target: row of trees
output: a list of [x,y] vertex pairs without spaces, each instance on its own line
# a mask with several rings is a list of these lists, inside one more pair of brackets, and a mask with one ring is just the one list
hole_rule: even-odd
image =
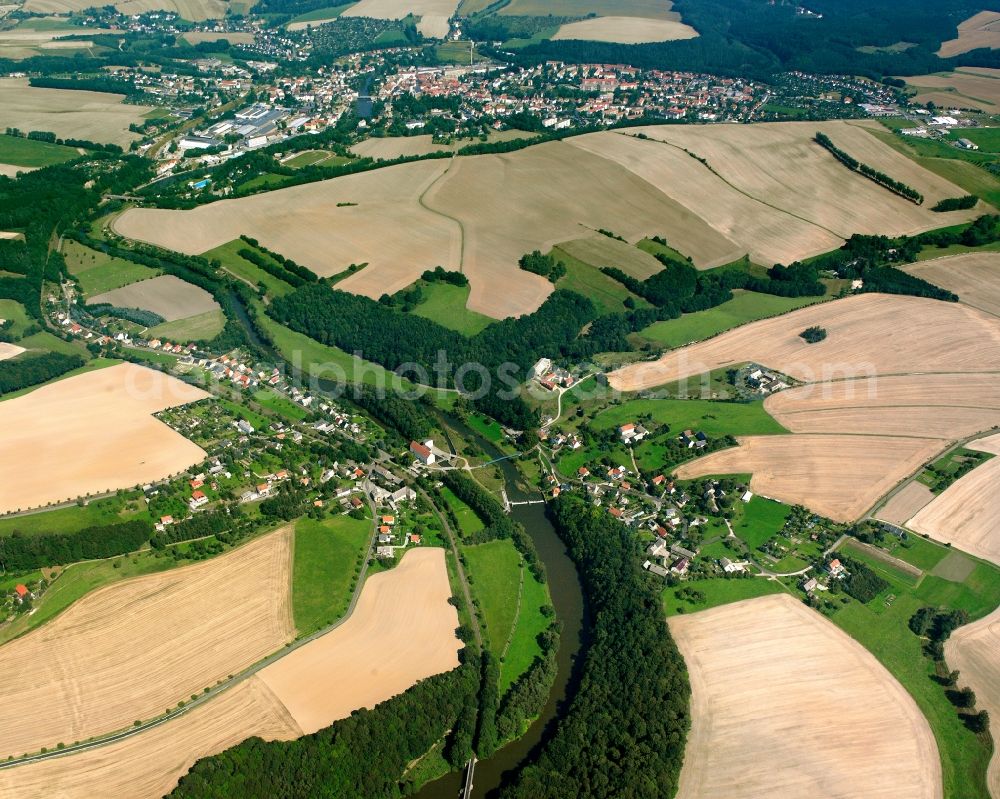
[[316,282],[320,279],[312,270],[277,252],[269,249],[260,244],[255,238],[248,237],[244,235],[240,238],[253,247],[262,252],[279,264],[283,269],[299,278],[302,282]]
[[648,587],[636,562],[634,532],[578,495],[562,494],[551,506],[552,520],[578,570],[589,612],[589,639],[580,676],[580,684],[565,716],[532,764],[523,769],[512,786],[502,792],[504,799],[534,799],[591,796],[665,797],[675,795],[689,724],[689,687],[684,662],[665,625],[659,596]]
[[30,536],[16,535],[0,538],[0,560],[6,569],[12,571],[25,571],[55,564],[65,564],[84,560],[110,557],[136,551],[149,540],[153,530],[150,521],[133,520],[111,524],[92,526],[76,532]]
[[935,212],[944,212],[956,210],[965,210],[973,208],[977,203],[979,198],[975,195],[970,194],[955,198],[948,198],[942,199],[930,209]]
[[403,795],[405,788],[399,781],[409,764],[427,752],[442,737],[447,738],[443,753],[451,766],[457,769],[471,756],[480,676],[480,658],[466,649],[461,653],[462,665],[457,669],[423,680],[407,691],[370,709],[362,709],[318,732],[295,740],[266,742],[255,736],[221,753],[198,760],[170,795],[173,799],[219,798],[248,799],[316,799],[320,797],[351,797],[355,799],[381,799]]
[[818,131],[815,135],[815,141],[826,149],[847,167],[867,177],[873,181],[895,193],[919,205],[923,202],[923,195],[908,185],[891,177],[856,159],[834,145],[831,139],[825,134]]
[[461,500],[471,508],[486,526],[477,536],[477,543],[497,539],[510,539],[521,554],[535,578],[541,582],[545,582],[546,578],[544,566],[539,558],[532,539],[523,526],[510,517],[496,498],[476,481],[459,470],[451,470],[442,473],[441,477],[444,484]]
[[72,370],[83,366],[86,362],[82,355],[54,352],[48,352],[28,358],[19,358],[0,361],[0,395],[47,382]]

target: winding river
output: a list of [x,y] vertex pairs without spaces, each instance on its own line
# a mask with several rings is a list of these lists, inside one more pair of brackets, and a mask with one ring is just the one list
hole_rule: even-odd
[[[557,659],[558,669],[549,697],[540,715],[521,738],[506,745],[489,758],[478,762],[475,769],[473,797],[492,797],[513,778],[517,769],[531,760],[540,743],[544,742],[568,704],[566,700],[574,694],[577,675],[574,666],[581,647],[581,636],[585,611],[581,587],[575,566],[545,513],[545,506],[541,504],[514,506],[512,516],[528,531],[545,566],[553,606],[563,627]],[[462,772],[453,772],[424,786],[415,796],[419,799],[453,799],[460,795],[463,779]],[[503,460],[497,464],[502,470],[508,496],[513,502],[540,498],[537,491],[529,493],[522,488],[523,480],[512,460]],[[450,417],[446,422],[468,440],[473,440],[491,457],[499,458],[505,455],[490,442],[464,424]]]

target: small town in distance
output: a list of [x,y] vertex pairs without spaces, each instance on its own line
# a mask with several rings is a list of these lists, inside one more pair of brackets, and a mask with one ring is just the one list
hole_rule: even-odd
[[151,0],[94,7],[78,0],[16,0],[0,7],[0,688],[0,795],[484,799],[655,797],[750,799],[808,794],[881,799],[1000,799],[994,738],[1000,733],[1000,499],[1000,132],[1000,13],[965,0],[910,4],[707,0],[548,0]]

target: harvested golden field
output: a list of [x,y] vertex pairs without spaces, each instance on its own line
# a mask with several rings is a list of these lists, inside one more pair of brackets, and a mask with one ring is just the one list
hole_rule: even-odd
[[[834,240],[858,233],[909,234],[946,224],[929,208],[940,199],[962,194],[959,188],[923,168],[871,135],[864,127],[842,122],[794,122],[751,125],[661,126],[575,137],[571,143],[613,158],[691,208],[722,233],[746,245],[753,260],[766,264],[785,263],[839,246]],[[919,207],[844,167],[812,139],[820,130],[853,156],[918,189],[928,200]],[[974,211],[950,212],[953,221],[975,217]],[[656,141],[635,139],[640,132]],[[707,160],[703,164],[687,153]]]
[[[588,236],[598,229],[610,230],[632,243],[646,236],[661,235],[702,269],[727,264],[749,254],[762,264],[785,263],[837,247],[854,232],[905,233],[968,219],[974,212],[935,214],[901,199],[844,168],[809,139],[818,127],[836,132],[835,139],[863,159],[920,188],[930,198],[963,192],[924,170],[862,129],[841,123],[782,123],[763,126],[667,126],[643,128],[649,136],[676,137],[681,130],[711,151],[723,179],[677,146],[614,132],[602,132],[534,146],[515,152],[404,164],[234,200],[223,200],[188,211],[132,208],[113,223],[120,234],[191,254],[202,253],[245,234],[326,276],[341,271],[350,263],[368,262],[370,266],[339,284],[343,289],[373,297],[403,289],[427,269],[438,265],[466,272],[472,285],[468,308],[498,318],[534,311],[553,289],[545,279],[519,270],[516,263],[524,253]],[[369,155],[393,155],[400,142],[370,141],[358,146]]]
[[[113,222],[118,233],[192,254],[204,252],[248,233],[265,245],[328,276],[353,263],[370,262],[370,266],[338,284],[338,288],[373,297],[409,286],[424,270],[438,265],[466,272],[471,282],[470,309],[498,318],[532,312],[553,289],[546,279],[520,270],[516,263],[524,253],[553,246],[603,226],[633,241],[661,231],[679,248],[713,264],[730,261],[741,253],[702,221],[644,181],[606,160],[556,141],[514,153],[412,163],[234,200],[221,201],[189,211],[130,209]],[[338,202],[355,202],[358,206],[337,208]]]
[[910,695],[868,651],[829,621],[790,596],[783,594],[748,600],[670,619],[669,627],[688,666],[692,691],[692,728],[688,738],[677,799],[765,799],[796,796],[861,797],[868,799],[938,799],[943,793],[938,751],[931,729]]
[[946,443],[940,440],[869,435],[796,434],[792,435],[754,436],[738,438],[738,446],[714,452],[681,465],[673,472],[684,480],[710,475],[752,473],[750,485],[754,492],[790,504],[800,504],[837,521],[851,521],[862,515],[901,480],[944,449]]
[[992,453],[996,456],[956,481],[913,517],[907,525],[915,531],[926,534],[939,541],[954,544],[957,548],[1000,565],[1000,492],[996,489],[1000,484],[1000,435],[995,435],[967,444],[967,448]]
[[583,40],[631,44],[687,39],[696,38],[699,34],[695,29],[680,21],[644,18],[629,16],[606,16],[582,20],[561,25],[556,33],[552,36],[552,40]]
[[[121,235],[155,243],[189,254],[199,254],[238,238],[242,233],[256,237],[266,246],[304,264],[325,277],[343,270],[351,263],[370,262],[369,267],[338,286],[375,297],[409,286],[425,269],[440,265],[457,270],[461,261],[461,231],[458,223],[423,207],[419,201],[426,189],[448,169],[445,161],[428,161],[397,166],[382,170],[260,194],[240,200],[225,200],[188,211],[133,208],[114,220],[113,227]],[[354,206],[338,207],[338,203],[358,203]],[[510,274],[518,270],[514,262]],[[548,282],[538,276],[538,284]]]
[[0,342],[0,361],[6,360],[14,357],[26,351],[25,349],[14,344],[6,342]]
[[156,313],[168,322],[214,311],[221,310],[219,305],[207,291],[172,275],[163,275],[130,284],[114,290],[89,298],[88,305],[106,303],[119,307],[144,309]]
[[957,439],[1000,425],[1000,380],[995,373],[973,374],[884,375],[876,378],[810,384],[776,393],[765,400],[765,409],[791,432],[874,434]]
[[943,58],[947,58],[979,48],[1000,48],[1000,14],[995,11],[983,11],[958,24],[958,38],[942,43],[937,55]]
[[27,78],[1,78],[0,83],[0,127],[15,127],[25,130],[42,130],[55,132],[57,136],[78,138],[105,143],[115,143],[126,147],[137,136],[128,131],[129,124],[141,122],[144,114],[150,111],[152,107],[122,104],[123,95],[83,91],[29,87]]
[[[552,289],[548,281],[517,269],[517,260],[525,253],[537,249],[545,252],[559,242],[577,238],[599,228],[611,230],[632,243],[659,230],[675,247],[707,265],[731,261],[734,251],[730,243],[682,205],[612,161],[564,142],[550,142],[509,154],[456,158],[446,177],[431,187],[422,202],[444,216],[461,220],[464,237],[463,269],[471,280],[470,309],[498,317],[534,310]],[[364,279],[363,272],[350,280]]]
[[902,525],[922,508],[932,501],[935,496],[928,487],[917,481],[913,480],[897,493],[880,509],[875,514],[875,518],[898,525]]
[[982,253],[970,253],[924,261],[904,266],[903,270],[957,294],[963,303],[1000,317],[1000,253],[980,252]]
[[216,699],[148,732],[78,754],[0,771],[0,794],[33,796],[40,795],[55,796],[61,799],[92,799],[96,796],[125,797],[132,799],[158,799],[168,794],[197,759],[222,751],[253,735],[269,740],[289,740],[300,736],[301,732],[283,707],[255,675],[225,692]]
[[[461,644],[454,633],[459,623],[456,609],[447,603],[451,595],[443,549],[410,550],[392,571],[369,576],[354,612],[342,626],[262,670],[258,676],[282,703],[305,734],[316,731],[362,707],[369,707],[412,686],[416,681],[456,668]],[[316,679],[335,675],[324,691],[316,692]]]
[[[747,324],[710,339],[667,353],[655,361],[629,365],[608,376],[612,387],[625,391],[643,390],[727,366],[752,361],[783,372],[803,382],[823,382],[840,379],[913,373],[970,373],[996,370],[1000,360],[1000,325],[993,316],[963,305],[909,296],[863,294],[799,309],[788,314]],[[810,345],[798,336],[805,328],[816,325],[828,330],[826,340]]]
[[[229,4],[226,0],[119,0],[111,5],[124,14],[140,14],[152,11],[167,11],[175,13],[187,20],[198,21],[209,19],[220,19],[225,17]],[[92,0],[27,0],[24,6],[25,10],[49,14],[64,14],[92,7]]]
[[448,602],[450,592],[443,549],[427,549],[410,550],[395,569],[368,578],[352,616],[339,628],[297,650],[209,702],[172,721],[118,743],[87,752],[0,771],[0,795],[36,795],[39,791],[65,799],[90,799],[96,795],[121,796],[131,799],[156,799],[166,794],[198,758],[213,754],[254,735],[270,740],[295,738],[350,714],[354,709],[373,706],[412,686],[419,680],[458,666],[457,611]]
[[433,134],[417,135],[417,136],[371,137],[363,140],[350,148],[352,152],[360,156],[384,160],[389,160],[405,156],[412,156],[423,155],[439,151],[451,151],[454,145],[433,143]]
[[558,247],[569,255],[598,268],[608,266],[617,267],[627,274],[642,280],[662,270],[663,266],[656,258],[635,246],[601,234],[596,234],[582,238],[560,243]]
[[11,178],[15,178],[20,172],[25,172],[32,171],[31,168],[0,163],[0,176]]
[[5,457],[0,459],[0,513],[43,506],[49,503],[71,501],[81,496],[127,488],[172,475],[204,459],[205,452],[151,415],[155,412],[208,397],[205,392],[161,372],[132,364],[122,364],[70,377],[39,388],[26,395],[0,402],[0,441]]
[[137,719],[149,719],[277,650],[295,636],[290,607],[291,528],[284,528],[220,557],[191,566],[114,584],[87,595],[51,622],[0,648],[0,666],[5,672],[0,709],[0,756],[16,755],[109,733],[129,726]]
[[971,108],[994,112],[1000,109],[1000,78],[991,75],[979,68],[975,68],[975,72],[968,70],[958,70],[948,73],[916,76],[904,78],[909,88],[917,89],[917,94],[914,100],[919,103],[935,102],[940,108]]
[[[975,622],[963,626],[954,631],[945,644],[945,657],[949,667],[960,671],[959,685],[971,687],[976,695],[978,709],[987,709],[990,716],[990,729],[995,741],[1000,739],[1000,608],[989,615]],[[995,749],[987,771],[987,785],[992,797],[1000,797],[1000,762]]]
[[448,20],[455,12],[459,0],[362,0],[342,13],[343,17],[368,17],[380,19],[401,19],[411,14],[421,18],[417,26],[418,31],[426,37],[442,39],[447,36],[449,29]]

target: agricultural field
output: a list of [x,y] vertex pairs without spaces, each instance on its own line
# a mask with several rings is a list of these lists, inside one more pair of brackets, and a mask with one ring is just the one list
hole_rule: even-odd
[[79,281],[84,296],[89,298],[140,281],[158,276],[161,272],[140,264],[96,251],[68,238],[64,242],[62,251],[69,270]]
[[18,516],[0,518],[0,538],[12,535],[31,536],[59,533],[73,533],[90,526],[106,525],[139,518],[149,519],[145,500],[140,492],[134,492],[125,498],[114,496],[88,502],[83,506],[75,506]]
[[13,321],[13,326],[8,330],[15,336],[21,336],[34,321],[28,315],[23,305],[13,300],[7,299],[0,299],[0,319],[9,320]]
[[[995,489],[1000,479],[1000,458],[995,456],[951,485],[909,520],[908,526],[918,532],[927,534],[939,541],[946,542],[974,555],[1000,564],[1000,537],[997,533],[1000,528],[1000,497]],[[1000,455],[1000,436],[996,435],[965,445],[970,449]]]
[[953,292],[959,296],[961,302],[996,316],[1000,316],[1000,253],[972,253],[918,262],[904,267],[904,271]]
[[638,333],[641,338],[671,349],[706,339],[749,322],[780,315],[804,306],[821,301],[815,297],[787,298],[735,289],[732,299],[711,309],[683,315],[677,319],[655,322]]
[[[352,615],[341,626],[262,670],[258,676],[281,702],[304,733],[314,732],[362,707],[369,707],[412,686],[416,681],[457,667],[461,643],[453,634],[459,623],[456,609],[447,602],[451,595],[443,549],[418,548],[408,551],[393,569],[368,577]],[[318,681],[325,690],[317,692]]]
[[294,536],[294,556],[292,572],[292,608],[295,627],[300,636],[309,634],[335,621],[343,615],[347,608],[358,569],[370,543],[372,524],[370,519],[359,520],[346,516],[336,516],[322,521],[305,518],[296,521]]
[[15,357],[26,351],[24,348],[17,345],[6,342],[0,342],[0,361],[7,360]]
[[[225,0],[120,0],[113,5],[121,12],[128,15],[141,14],[153,11],[165,11],[172,12],[185,19],[196,22],[208,19],[221,19],[225,16],[231,4]],[[81,11],[89,7],[86,0],[27,0],[24,6],[25,10],[48,14],[62,14]]]
[[166,340],[182,343],[193,341],[209,341],[221,332],[225,324],[225,314],[219,309],[186,317],[173,321],[169,321],[149,329],[148,334]]
[[1000,75],[996,71],[977,67],[959,67],[954,72],[906,77],[907,87],[916,91],[916,95],[910,102],[924,103],[932,102],[943,108],[965,108],[994,113],[1000,110]]
[[458,624],[457,611],[447,603],[450,592],[443,550],[426,549],[409,552],[394,570],[368,578],[351,618],[336,630],[300,648],[189,713],[139,735],[105,747],[0,772],[0,793],[34,794],[42,787],[67,799],[87,799],[101,793],[149,799],[165,795],[198,758],[218,752],[254,734],[267,740],[288,740],[319,729],[361,707],[372,706],[412,686],[418,680],[457,667],[460,643],[453,633]]
[[[950,668],[959,670],[962,684],[970,687],[976,692],[977,706],[988,711],[990,717],[990,731],[995,742],[1000,736],[1000,658],[996,655],[1000,649],[1000,607],[991,614],[979,620],[961,627],[953,633],[945,644],[945,657]],[[994,752],[987,770],[986,782],[992,796],[1000,796],[1000,761]]]
[[25,131],[35,130],[50,131],[61,137],[79,138],[104,143],[115,143],[126,147],[137,136],[128,130],[129,124],[142,122],[145,114],[153,109],[147,106],[123,104],[121,95],[85,91],[29,87],[27,78],[2,78],[0,82],[0,127],[15,127]]
[[172,275],[162,275],[157,277],[130,284],[118,289],[91,297],[89,304],[108,303],[117,307],[130,308],[140,308],[154,312],[168,322],[184,319],[202,314],[221,311],[219,305],[207,291]]
[[599,16],[626,16],[651,19],[680,20],[680,15],[672,9],[672,1],[659,2],[655,0],[616,0],[612,5],[605,0],[519,0],[513,0],[497,12],[501,15],[518,16],[543,16],[547,15],[562,16],[587,16],[593,14]]
[[[337,274],[349,263],[369,263],[368,267],[342,281],[340,288],[376,298],[409,286],[424,270],[439,265],[466,273],[472,285],[468,308],[496,319],[534,311],[553,289],[545,278],[518,270],[517,261],[524,253],[578,239],[597,229],[612,230],[632,244],[653,235],[664,236],[701,269],[732,263],[747,255],[760,264],[786,263],[835,248],[851,233],[909,233],[971,218],[975,212],[932,213],[927,206],[938,198],[959,196],[962,190],[922,168],[863,128],[837,122],[734,126],[663,126],[638,129],[647,136],[669,139],[674,145],[610,131],[534,146],[512,153],[417,162],[202,206],[190,211],[132,208],[112,222],[119,234],[194,255],[218,247],[249,232],[267,246],[325,275]],[[841,147],[923,191],[929,202],[920,208],[846,169],[810,139],[818,128],[827,131]],[[685,146],[707,158],[711,169],[683,152]]]
[[934,499],[934,495],[929,488],[918,481],[910,482],[890,498],[875,514],[876,518],[898,525],[903,525],[919,511]]
[[937,54],[943,58],[949,58],[968,51],[981,48],[1000,48],[1000,13],[993,11],[982,11],[958,24],[958,38],[943,42]]
[[92,799],[95,795],[128,796],[137,799],[158,799],[171,791],[178,781],[199,758],[222,751],[253,735],[269,740],[289,740],[302,736],[302,731],[257,675],[222,693],[220,697],[144,734],[68,757],[53,759],[0,772],[0,790],[6,793],[56,792],[65,799]]
[[457,286],[441,281],[429,283],[422,283],[423,299],[412,311],[415,315],[433,320],[444,326],[457,331],[467,336],[474,336],[494,321],[492,318],[468,309],[467,306],[470,290],[469,286]]
[[740,797],[792,796],[821,792],[825,795],[938,799],[941,795],[941,767],[933,733],[913,699],[882,665],[861,645],[793,597],[780,595],[753,599],[705,611],[670,617],[669,626],[688,667],[692,688],[692,721],[677,795],[682,799],[730,798],[737,784]]
[[694,28],[679,21],[658,19],[648,19],[626,16],[607,16],[582,20],[561,25],[557,31],[551,38],[555,40],[583,40],[631,44],[688,39],[697,37],[698,33]]
[[454,14],[459,0],[361,0],[341,13],[345,17],[369,17],[379,19],[397,20],[412,15],[420,18],[416,28],[424,37],[442,39],[447,36],[449,28],[449,18]]
[[[1000,341],[996,340],[996,319],[974,308],[917,297],[864,294],[798,309],[785,315],[748,324],[705,341],[668,353],[655,361],[629,365],[609,375],[611,386],[623,391],[643,390],[732,365],[754,361],[805,382],[864,377],[875,375],[936,372],[949,373],[971,373],[984,371],[1000,360]],[[808,345],[798,334],[810,326],[821,326],[829,332],[825,341]]]
[[289,31],[294,31],[303,30],[311,26],[314,27],[321,24],[335,20],[346,10],[351,7],[352,3],[349,2],[340,4],[334,4],[313,10],[299,15],[293,18],[286,26]]
[[79,157],[78,149],[46,142],[5,135],[0,135],[0,163],[21,167],[37,168],[65,162]]
[[566,274],[557,281],[556,287],[574,291],[590,298],[602,313],[622,312],[625,308],[624,304],[625,300],[631,298],[636,307],[649,307],[649,302],[633,294],[618,281],[600,272],[598,268],[575,257],[558,246],[553,248],[549,254],[566,267]]
[[[914,186],[933,201],[962,194],[960,190],[879,141],[864,128],[841,122],[809,123],[786,122],[743,126],[659,126],[577,136],[569,144],[613,160],[647,181],[704,220],[729,246],[724,259],[705,262],[700,249],[686,246],[670,228],[661,231],[675,248],[691,255],[698,266],[714,266],[734,261],[746,254],[757,264],[787,263],[836,248],[842,239],[856,233],[910,234],[948,223],[941,216],[891,193],[858,174],[846,169],[812,140],[817,131],[822,131],[854,156]],[[953,221],[971,218],[972,212],[958,212]]]
[[603,267],[616,267],[632,277],[643,280],[662,270],[664,266],[649,253],[633,245],[599,233],[593,235],[560,243],[556,246],[561,251],[583,262],[599,269]]
[[681,465],[674,472],[679,478],[688,479],[711,475],[752,473],[750,485],[753,492],[791,504],[804,505],[829,518],[846,522],[858,518],[902,479],[940,451],[946,443],[939,440],[869,435],[865,436],[799,434],[778,436],[760,436],[740,438],[738,447],[717,451]]
[[740,434],[745,435],[759,435],[778,434],[786,432],[782,425],[766,412],[763,403],[734,403],[703,400],[633,399],[600,412],[595,416],[592,426],[595,430],[604,430],[641,419],[649,419],[656,424],[669,426],[671,432],[676,436],[686,429],[702,431],[711,437]]
[[255,287],[259,284],[264,285],[267,295],[273,298],[289,293],[293,289],[289,284],[275,277],[239,255],[240,249],[247,249],[248,245],[239,238],[201,254],[210,260],[218,260],[225,271]]
[[283,160],[282,163],[293,168],[300,168],[306,166],[318,165],[329,166],[339,166],[351,160],[327,150],[308,150],[296,154],[289,158]]
[[183,40],[190,44],[194,45],[205,42],[213,42],[221,40],[225,40],[232,44],[250,44],[254,41],[253,33],[248,31],[233,31],[225,32],[203,31],[190,31],[183,34]]
[[432,134],[400,137],[369,137],[351,146],[351,151],[359,156],[385,160],[390,160],[405,156],[414,156],[423,155],[440,151],[449,151],[454,149],[454,145],[434,143]]
[[485,624],[488,649],[497,657],[502,657],[518,617],[521,578],[523,569],[521,556],[510,540],[497,540],[485,543],[462,547],[462,552],[472,589],[479,602]]
[[[7,673],[0,731],[0,752],[16,755],[100,735],[128,727],[137,719],[148,719],[274,651],[291,639],[293,631],[289,598],[291,531],[287,527],[210,561],[109,586],[89,594],[45,626],[0,648],[0,663]],[[35,720],[30,726],[19,722],[29,717]],[[31,670],[18,667],[32,662]]]
[[205,456],[203,451],[151,415],[156,411],[202,399],[208,394],[162,373],[131,364],[119,364],[63,379],[0,403],[0,426],[4,451],[14,456],[0,460],[0,513],[74,500],[80,496],[117,490],[160,479],[195,464]]
[[[830,433],[877,434],[958,439],[1000,424],[1000,382],[993,373],[978,373],[904,375],[886,375],[811,384],[783,391],[768,397],[764,404],[765,409],[791,431],[797,433]],[[983,361],[984,370],[989,368],[988,361]]]

